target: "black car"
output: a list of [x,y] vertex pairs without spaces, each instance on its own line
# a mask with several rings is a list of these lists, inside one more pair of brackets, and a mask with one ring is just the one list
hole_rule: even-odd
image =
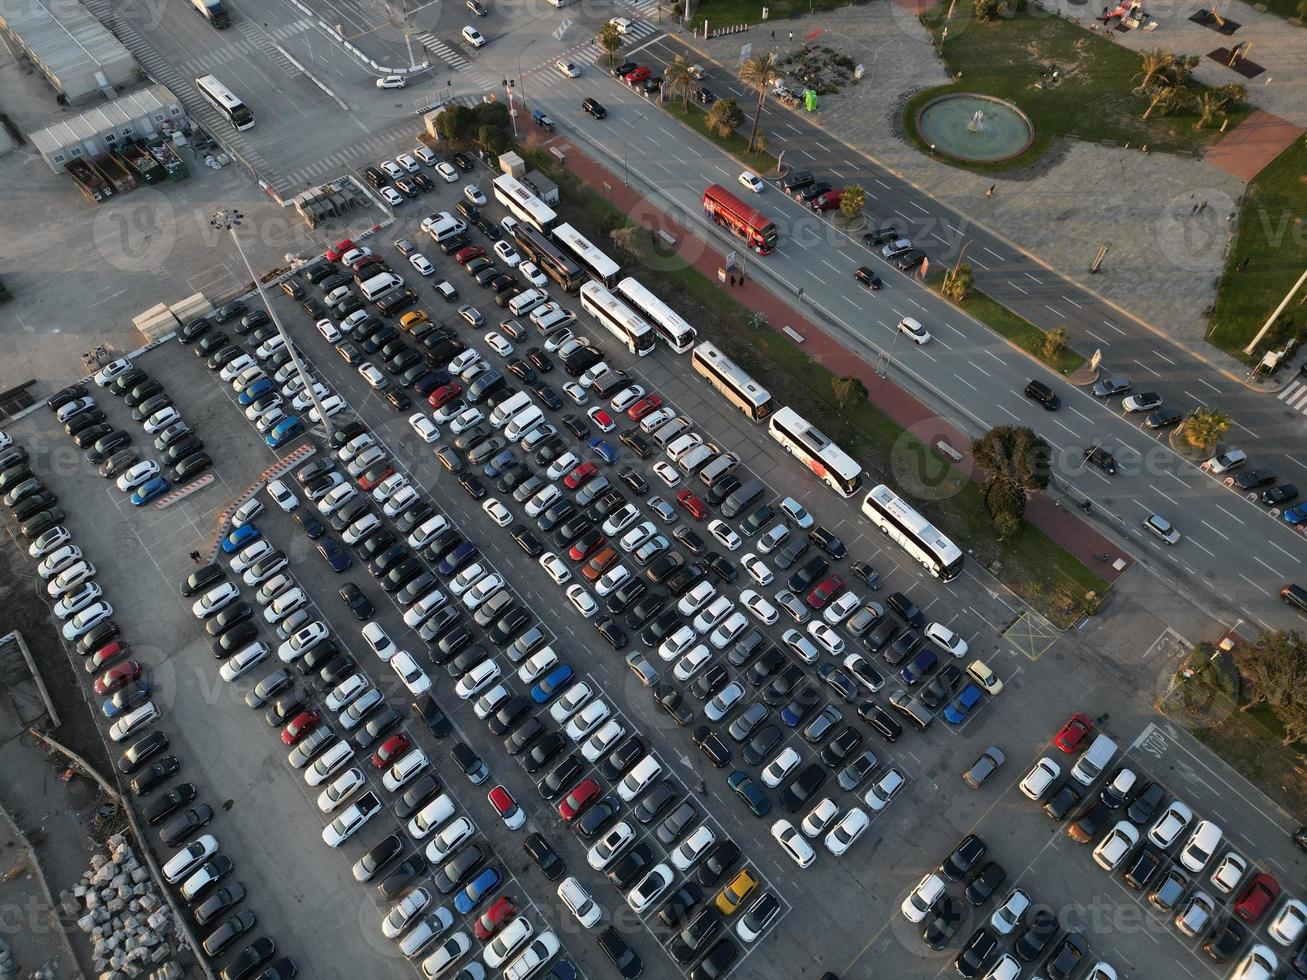
[[964,891],[967,901],[974,907],[978,907],[986,903],[1006,879],[1006,871],[997,862],[989,861],[971,877]]
[[175,786],[162,796],[152,802],[144,811],[147,823],[152,826],[157,826],[182,807],[187,805],[195,799],[197,795],[196,787],[190,783],[182,783]]
[[[1215,962],[1222,963],[1228,961],[1242,946],[1248,935],[1248,930],[1232,916],[1213,927],[1202,944],[1203,951]],[[1295,968],[1302,955],[1301,951],[1295,959]]]
[[822,787],[828,777],[827,771],[818,763],[809,763],[790,783],[782,792],[780,799],[782,807],[789,813],[797,813]]
[[959,975],[967,980],[971,980],[980,975],[994,955],[998,946],[998,936],[985,926],[975,931],[954,960],[954,968]]
[[988,849],[986,844],[978,835],[970,834],[960,842],[940,865],[940,872],[948,881],[959,882],[983,859]]
[[532,833],[524,840],[523,849],[537,865],[548,881],[556,881],[566,873],[566,864],[545,838],[540,833]]
[[610,752],[600,765],[600,770],[605,779],[612,781],[618,780],[648,752],[648,747],[638,736],[630,735],[619,746]]
[[941,950],[950,944],[958,928],[965,916],[965,909],[960,901],[944,895],[932,908],[923,928],[922,939],[928,947],[934,950]]
[[1040,957],[1060,932],[1060,926],[1056,915],[1048,908],[1039,908],[1035,912],[1030,924],[1014,943],[1013,950],[1016,957],[1025,963],[1033,963]]
[[698,903],[702,901],[704,896],[703,890],[695,883],[689,880],[662,904],[657,914],[660,921],[666,926],[675,927],[681,924]]
[[1082,799],[1082,791],[1072,782],[1068,780],[1044,806],[1044,811],[1049,818],[1059,821],[1065,818],[1070,811]]
[[355,583],[348,583],[339,590],[340,598],[346,603],[357,620],[361,622],[369,621],[375,615],[375,609],[372,603]]
[[619,931],[611,925],[600,932],[597,938],[598,945],[617,970],[618,974],[626,980],[632,980],[641,976],[643,969],[642,961]]
[[1152,822],[1166,797],[1166,791],[1160,783],[1150,782],[1143,787],[1130,799],[1126,815],[1134,824],[1142,826]]
[[731,762],[731,753],[718,735],[707,726],[700,726],[692,732],[691,739],[694,744],[699,747],[715,768],[722,768]]
[[886,605],[893,611],[897,613],[910,625],[918,629],[925,628],[925,618],[913,601],[901,592],[893,592],[886,597]]
[[174,756],[166,756],[153,763],[146,769],[134,777],[131,782],[131,789],[136,796],[146,796],[152,792],[180,770],[180,761]]
[[1051,954],[1046,962],[1045,967],[1049,980],[1065,980],[1075,971],[1088,952],[1088,942],[1082,934],[1073,932],[1065,936]]
[[882,287],[883,283],[881,279],[875,271],[868,267],[864,266],[855,269],[854,276],[857,281],[872,290],[878,290]]

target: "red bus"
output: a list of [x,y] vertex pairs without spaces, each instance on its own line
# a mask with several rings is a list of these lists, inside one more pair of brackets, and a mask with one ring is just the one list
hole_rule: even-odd
[[719,184],[712,184],[705,189],[702,201],[705,213],[718,225],[725,225],[738,237],[744,239],[748,246],[760,254],[767,254],[775,248],[778,242],[778,232],[774,223]]

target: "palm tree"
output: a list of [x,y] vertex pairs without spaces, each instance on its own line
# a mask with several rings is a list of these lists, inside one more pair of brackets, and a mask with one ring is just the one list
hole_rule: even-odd
[[1171,52],[1161,48],[1156,48],[1141,53],[1141,70],[1135,77],[1141,79],[1139,86],[1135,89],[1135,93],[1141,93],[1146,90],[1157,77],[1166,73],[1176,64],[1176,56]]
[[622,37],[614,23],[608,22],[602,27],[598,36],[599,46],[607,53],[611,68],[614,63],[614,54],[622,46]]
[[1184,421],[1184,434],[1188,442],[1196,448],[1214,449],[1233,423],[1228,413],[1216,408],[1198,408]]
[[750,57],[738,69],[738,78],[744,85],[757,91],[757,103],[753,117],[748,146],[750,152],[754,151],[754,144],[760,117],[767,91],[773,82],[781,76],[774,53]]
[[857,185],[850,185],[843,188],[840,204],[840,211],[846,221],[851,223],[860,216],[865,205],[866,195],[864,189]]
[[1226,98],[1217,90],[1208,89],[1200,93],[1195,100],[1195,106],[1200,116],[1194,126],[1195,130],[1201,129],[1208,125],[1225,104]]
[[684,56],[677,55],[672,63],[667,66],[664,73],[663,91],[672,98],[683,97],[684,109],[688,112],[688,103],[690,96],[698,89],[698,83],[690,71],[691,65]]
[[1148,106],[1142,116],[1141,120],[1147,120],[1154,110],[1160,108],[1164,115],[1179,108],[1185,102],[1185,92],[1169,84],[1165,84],[1154,89],[1148,96]]

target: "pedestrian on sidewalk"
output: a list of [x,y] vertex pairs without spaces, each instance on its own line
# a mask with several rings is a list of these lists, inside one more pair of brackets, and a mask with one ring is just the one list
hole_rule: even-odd
[[995,189],[997,184],[991,184],[987,190],[985,194],[985,198],[992,198]]
[[730,274],[730,283],[731,287],[735,287],[735,278],[734,274]]
[[200,552],[196,551],[192,551],[189,556],[191,560],[197,563],[200,563],[202,559]]
[[775,32],[774,28],[771,32],[771,39],[774,40],[775,38]]
[[789,31],[789,40],[792,44],[793,38],[793,31]]

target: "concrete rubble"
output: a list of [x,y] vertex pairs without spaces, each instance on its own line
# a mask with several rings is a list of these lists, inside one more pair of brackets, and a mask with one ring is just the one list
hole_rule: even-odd
[[123,835],[117,833],[106,841],[107,853],[95,853],[91,859],[91,868],[83,873],[77,885],[61,893],[59,899],[63,912],[91,939],[94,970],[97,980],[125,980],[132,977],[146,977],[150,980],[177,980],[184,972],[174,958],[182,947],[172,913],[157,891],[148,869],[137,857]]

